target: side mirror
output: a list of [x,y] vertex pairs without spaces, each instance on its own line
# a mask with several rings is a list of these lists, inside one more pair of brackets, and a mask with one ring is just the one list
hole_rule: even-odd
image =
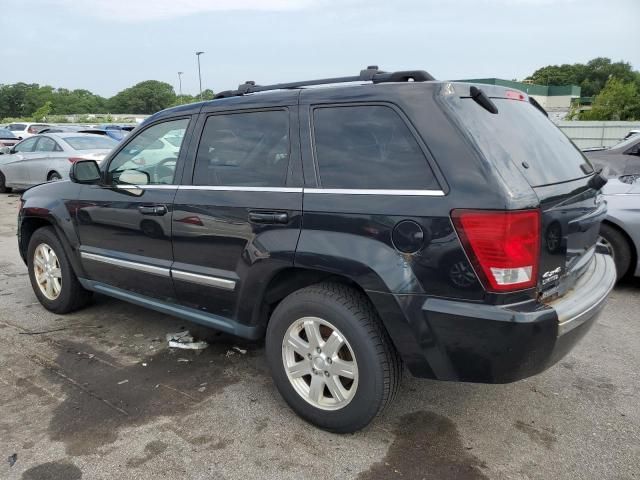
[[0,147],[0,155],[6,154],[10,154],[11,153],[11,149],[12,148],[3,146],[4,147]]
[[150,177],[148,173],[141,171],[132,169],[123,171],[118,178],[118,184],[141,185],[148,185],[150,182]]
[[81,160],[74,163],[73,164],[69,173],[69,177],[72,182],[82,184],[95,184],[99,182],[101,178],[100,170],[96,161],[92,160]]

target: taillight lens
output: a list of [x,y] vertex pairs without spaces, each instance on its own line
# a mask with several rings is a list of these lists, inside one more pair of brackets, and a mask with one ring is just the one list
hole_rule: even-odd
[[451,215],[458,234],[469,257],[488,290],[496,292],[510,291],[534,287],[537,281],[540,241],[540,210],[502,211],[454,210]]
[[84,158],[80,157],[69,157],[68,160],[70,163],[74,163],[78,161],[85,160]]

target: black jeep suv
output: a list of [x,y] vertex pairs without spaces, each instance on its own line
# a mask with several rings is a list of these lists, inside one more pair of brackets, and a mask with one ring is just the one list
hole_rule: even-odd
[[574,145],[547,119],[542,109],[524,93],[499,87],[436,81],[426,71],[385,72],[371,66],[356,76],[265,86],[249,82],[210,101],[171,108],[149,117],[99,165],[92,161],[75,162],[69,180],[38,186],[24,193],[19,214],[19,248],[38,299],[48,309],[61,314],[82,307],[94,291],[250,339],[266,338],[266,354],[277,388],[293,410],[309,421],[334,432],[350,432],[364,427],[395,397],[404,363],[414,376],[445,380],[495,383],[510,382],[541,372],[562,357],[594,323],[615,280],[614,262],[597,236],[607,208],[598,190],[604,182]]

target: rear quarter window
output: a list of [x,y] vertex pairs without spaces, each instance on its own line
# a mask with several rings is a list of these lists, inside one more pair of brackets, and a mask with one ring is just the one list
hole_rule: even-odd
[[332,189],[394,189],[407,190],[436,189],[440,188],[415,137],[398,113],[392,107],[381,105],[363,105],[361,106],[346,106],[316,107],[313,112],[315,153],[322,187]]

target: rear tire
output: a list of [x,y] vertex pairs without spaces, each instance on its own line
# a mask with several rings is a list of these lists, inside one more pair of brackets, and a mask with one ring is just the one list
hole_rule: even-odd
[[[350,433],[364,428],[394,399],[401,379],[402,368],[400,359],[372,304],[360,291],[338,283],[323,283],[304,288],[289,295],[278,305],[270,319],[266,336],[266,354],[275,384],[283,398],[298,415],[321,428],[338,433]],[[308,332],[317,332],[316,341],[313,334]]]
[[6,179],[3,173],[1,171],[0,174],[0,193],[9,193],[11,192],[11,188],[6,186]]
[[632,253],[630,244],[622,233],[614,227],[605,224],[601,226],[600,235],[611,248],[613,253],[613,258],[616,268],[616,275],[618,281],[625,276],[629,271],[631,266]]
[[29,242],[27,254],[29,276],[33,290],[41,304],[48,310],[60,314],[69,313],[86,305],[90,299],[92,294],[83,288],[75,274],[59,239],[52,227],[42,227],[34,232]]

